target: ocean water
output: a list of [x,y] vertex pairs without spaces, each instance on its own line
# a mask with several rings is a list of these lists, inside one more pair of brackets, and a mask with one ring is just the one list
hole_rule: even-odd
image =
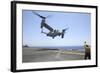
[[30,49],[34,48],[43,49],[58,49],[67,50],[80,51],[84,51],[85,50],[83,46],[37,46],[39,47],[36,46],[34,47],[29,47]]

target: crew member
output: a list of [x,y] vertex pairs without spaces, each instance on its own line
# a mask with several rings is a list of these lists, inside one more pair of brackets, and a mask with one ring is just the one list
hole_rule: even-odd
[[86,41],[84,42],[85,54],[84,59],[91,59],[90,47],[91,46],[87,45]]

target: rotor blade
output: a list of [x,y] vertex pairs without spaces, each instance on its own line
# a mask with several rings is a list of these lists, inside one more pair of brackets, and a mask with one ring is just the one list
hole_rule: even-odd
[[44,17],[37,13],[33,11],[32,10],[33,13],[43,19],[47,18],[45,17]]
[[41,31],[41,33],[48,34],[45,32]]
[[52,16],[53,15],[49,15],[45,18],[48,18]]
[[69,29],[69,27],[62,30],[64,32]]

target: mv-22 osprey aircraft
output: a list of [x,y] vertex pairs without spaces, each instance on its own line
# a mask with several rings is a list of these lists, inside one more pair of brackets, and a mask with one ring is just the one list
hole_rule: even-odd
[[[54,29],[47,24],[46,22],[46,18],[51,17],[49,16],[45,17],[33,11],[32,10],[33,13],[42,19],[41,24],[41,29],[42,29],[41,33],[43,33],[50,37],[54,38],[53,39],[57,36],[61,36],[61,38],[64,38],[65,31],[69,29],[70,28],[66,28],[61,31],[63,32],[59,32],[59,30]],[[43,27],[49,30],[49,32],[47,33],[43,31]]]

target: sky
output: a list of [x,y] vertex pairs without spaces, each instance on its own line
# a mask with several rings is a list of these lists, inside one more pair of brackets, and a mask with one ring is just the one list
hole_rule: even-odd
[[[84,41],[87,41],[89,45],[91,41],[90,38],[91,40],[91,14],[87,13],[71,12],[62,12],[46,11],[35,11],[35,10],[33,11],[43,16],[47,16],[50,15],[50,17],[46,19],[46,23],[50,26],[55,29],[59,29],[57,30],[62,31],[62,29],[66,28],[70,27],[69,28],[66,32],[63,39],[62,38],[58,36],[53,39],[51,38],[53,37],[49,37],[42,33],[41,32],[41,27],[40,29],[41,22],[41,18],[40,18],[36,15],[33,13],[32,14],[32,10],[23,10],[22,13],[22,20],[23,30],[22,28],[23,32],[23,45],[26,45],[34,47],[35,46],[79,46],[84,45]],[[42,31],[48,32],[48,30],[44,28],[44,30]]]

